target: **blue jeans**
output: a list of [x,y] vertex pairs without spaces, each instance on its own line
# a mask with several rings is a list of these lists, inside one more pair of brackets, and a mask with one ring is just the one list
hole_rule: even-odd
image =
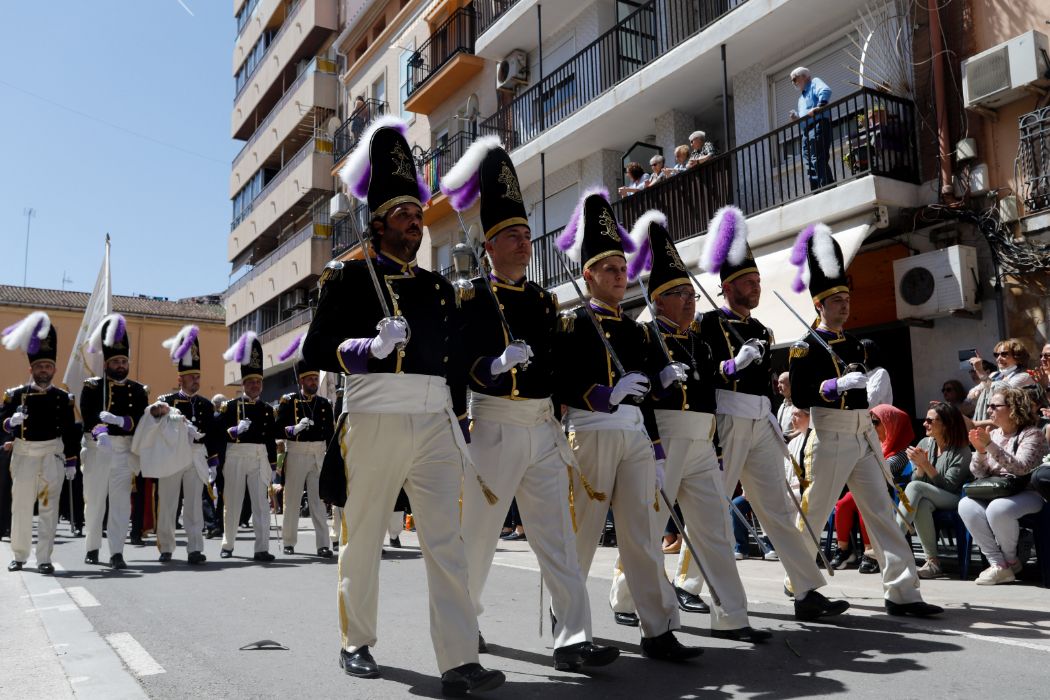
[[831,125],[828,120],[824,119],[815,122],[812,126],[804,132],[802,154],[812,191],[836,181],[830,163],[831,131]]
[[[746,525],[742,523],[735,513],[730,508],[730,518],[732,522],[735,542],[734,551],[747,555],[749,552],[749,538],[750,532]],[[743,495],[734,498],[733,502],[745,518],[751,517],[754,512],[750,504]],[[774,551],[773,546],[768,537],[763,536],[763,541],[770,551]]]

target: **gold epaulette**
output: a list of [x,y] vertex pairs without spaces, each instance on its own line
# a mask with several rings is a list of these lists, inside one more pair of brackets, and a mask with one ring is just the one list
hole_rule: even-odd
[[225,413],[230,402],[231,401],[224,401],[221,406],[220,409],[220,413]]
[[318,289],[322,289],[326,282],[332,279],[341,279],[342,271],[344,267],[344,263],[337,260],[332,260],[327,263],[318,281]]
[[570,333],[574,332],[576,314],[575,313],[575,309],[571,309],[561,313],[559,318],[560,328],[561,332]]
[[280,404],[284,404],[288,402],[294,395],[290,394],[287,394],[280,397]]
[[798,358],[803,358],[807,356],[809,351],[809,345],[804,341],[798,341],[792,345],[789,351],[789,362]]
[[457,308],[461,308],[463,302],[468,302],[474,299],[475,295],[475,288],[473,284],[468,287],[464,287],[455,283],[454,286],[456,298],[456,304]]

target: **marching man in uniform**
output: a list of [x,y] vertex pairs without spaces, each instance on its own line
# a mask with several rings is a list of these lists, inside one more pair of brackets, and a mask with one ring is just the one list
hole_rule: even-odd
[[110,555],[110,564],[115,570],[127,567],[122,555],[131,515],[131,487],[139,468],[138,459],[131,451],[132,436],[149,402],[147,392],[143,385],[128,378],[130,349],[125,318],[119,314],[110,314],[102,320],[89,339],[88,352],[103,352],[105,376],[86,379],[80,399],[80,408],[84,429],[81,456],[84,484],[86,547],[85,563],[97,564],[108,497],[108,518],[106,526]]
[[327,559],[333,555],[325,507],[319,495],[319,477],[326,449],[334,431],[334,418],[331,403],[325,398],[318,395],[320,371],[302,361],[299,351],[304,336],[299,336],[287,350],[278,357],[281,362],[296,356],[293,366],[300,391],[286,394],[281,398],[277,410],[277,424],[283,433],[286,452],[283,477],[284,485],[282,492],[284,500],[282,529],[284,554],[293,554],[297,541],[300,506],[304,485],[307,493],[309,511],[315,532],[316,555]]
[[[187,540],[188,564],[198,565],[205,563],[207,557],[203,553],[203,511],[202,492],[206,485],[211,490],[216,480],[218,463],[218,443],[223,439],[222,428],[215,419],[212,402],[199,395],[201,360],[197,326],[184,326],[177,335],[163,342],[177,368],[179,390],[159,397],[158,402],[178,410],[188,423],[189,436],[192,440],[192,462],[176,474],[158,479],[158,499],[157,538],[161,562],[170,562],[176,545],[175,529],[180,489],[183,496],[183,523]],[[167,410],[160,409],[158,418],[167,415]]]
[[43,574],[55,573],[51,558],[58,521],[58,509],[63,479],[72,480],[75,475],[79,436],[75,421],[73,396],[51,384],[56,370],[57,334],[46,313],[35,312],[3,333],[3,346],[9,350],[21,350],[27,353],[32,381],[5,391],[0,409],[0,423],[5,431],[15,436],[10,468],[13,483],[12,492],[11,546],[15,559],[7,566],[11,572],[21,570],[31,552],[34,504],[39,503],[38,535],[36,548],[37,570]]
[[[812,439],[811,483],[807,491],[808,513],[820,523],[830,513],[844,485],[848,485],[861,512],[883,576],[886,609],[889,614],[928,617],[943,612],[942,608],[922,601],[913,553],[896,521],[894,505],[888,493],[888,468],[880,463],[882,452],[867,408],[866,351],[858,339],[842,330],[850,315],[850,294],[842,252],[827,226],[816,223],[799,234],[792,251],[792,262],[801,268],[793,286],[797,293],[806,288],[805,271],[809,270],[808,289],[820,320],[813,333],[827,344],[837,359],[818,341],[809,336],[791,348],[789,372],[794,406],[809,410],[814,433]],[[811,548],[809,555],[811,562],[816,549]]]
[[222,355],[227,362],[237,362],[240,366],[243,395],[222,404],[219,421],[228,438],[224,468],[224,529],[220,558],[230,558],[233,554],[244,495],[246,488],[251,502],[251,516],[255,541],[253,560],[267,563],[275,558],[269,551],[270,510],[267,489],[272,482],[277,460],[276,440],[280,438],[273,409],[260,398],[263,386],[263,360],[262,347],[254,332],[247,331]]
[[[695,291],[666,227],[667,217],[654,209],[641,216],[630,234],[638,250],[629,267],[629,277],[637,280],[645,268],[652,270],[643,292],[648,294],[656,311],[655,328],[662,336],[669,356],[660,359],[685,364],[686,381],[659,387],[650,393],[647,401],[652,405],[666,458],[664,489],[671,502],[678,500],[690,538],[719,597],[711,607],[712,637],[759,643],[771,637],[769,631],[752,629],[748,620],[746,596],[732,553],[725,489],[713,442],[715,431],[715,367],[709,346],[698,336],[695,319]],[[609,598],[615,612],[633,614],[634,603],[621,570],[617,570]],[[651,518],[651,540],[658,541],[668,518],[662,510]],[[677,591],[681,608],[688,610],[689,602]],[[663,346],[653,343],[651,349],[662,356]]]
[[492,689],[504,683],[504,674],[483,668],[478,662],[478,626],[467,583],[467,560],[460,532],[460,481],[479,478],[470,459],[462,428],[466,424],[465,383],[453,369],[459,363],[451,351],[459,325],[457,298],[449,281],[417,265],[414,258],[422,242],[422,205],[431,195],[417,175],[406,138],[407,124],[386,116],[373,122],[339,174],[353,195],[367,202],[371,215],[370,235],[378,250],[367,247],[364,260],[330,264],[322,278],[318,306],[303,346],[304,360],[312,366],[349,375],[344,396],[347,417],[343,440],[347,500],[344,515],[347,539],[339,554],[338,610],[342,644],[339,663],[347,674],[361,678],[377,678],[380,670],[370,652],[376,641],[380,547],[399,489],[404,488],[411,502],[426,566],[430,599],[430,626],[444,693],[458,695]]
[[[575,538],[569,506],[569,477],[574,461],[551,400],[554,381],[553,340],[558,321],[557,299],[525,276],[531,253],[531,232],[513,164],[496,137],[481,137],[446,175],[441,186],[459,212],[469,208],[480,195],[480,214],[486,252],[493,268],[488,280],[478,277],[462,295],[464,360],[470,381],[472,425],[470,451],[480,473],[503,504],[516,499],[552,600],[555,669],[567,671],[609,664],[620,655],[617,648],[592,644],[589,598],[575,552]],[[462,534],[467,550],[471,596],[479,615],[482,611],[481,594],[492,563],[504,510],[490,506],[476,479],[464,482]]]
[[[708,273],[719,273],[727,306],[705,313],[700,322],[700,336],[711,347],[716,365],[716,428],[722,451],[726,492],[732,492],[739,481],[743,486],[791,581],[796,619],[809,620],[841,614],[850,607],[847,601],[831,601],[815,590],[827,584],[815,562],[815,551],[808,547],[802,533],[793,526],[796,518],[789,500],[784,475],[783,439],[771,410],[772,365],[763,354],[774,344],[772,332],[752,315],[761,297],[761,277],[747,242],[746,223],[742,212],[734,207],[724,207],[713,218],[701,257],[701,265]],[[678,582],[681,588],[698,595],[699,576]]]
[[610,503],[577,498],[577,554],[581,571],[588,574],[610,504],[615,514],[620,555],[626,579],[631,587],[640,620],[642,653],[649,658],[682,661],[702,654],[702,648],[682,646],[672,631],[680,627],[677,600],[664,572],[663,557],[651,535],[651,513],[658,504],[657,489],[662,485],[664,456],[651,407],[638,408],[650,388],[651,377],[673,381],[678,371],[649,349],[652,340],[645,328],[623,314],[620,305],[628,283],[625,250],[631,242],[615,218],[604,191],[586,191],[557,244],[572,261],[580,262],[591,298],[561,317],[555,348],[556,402],[568,405],[569,441],[578,460],[582,477],[573,489],[578,493],[590,487],[610,495]]

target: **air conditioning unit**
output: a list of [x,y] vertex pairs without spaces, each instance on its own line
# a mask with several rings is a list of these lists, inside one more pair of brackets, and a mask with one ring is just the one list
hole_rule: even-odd
[[1032,30],[969,58],[961,63],[964,104],[967,108],[978,107],[994,109],[1019,99],[1026,94],[1026,88],[1037,86],[1042,87],[1050,86],[1050,43],[1046,34]]
[[893,262],[895,296],[897,316],[902,319],[926,319],[949,316],[957,312],[977,312],[980,308],[978,293],[977,260],[976,249],[971,246],[955,245],[947,248],[897,260]]
[[518,86],[528,84],[528,57],[526,52],[522,50],[514,50],[497,64],[496,77],[496,86],[498,90],[513,90]]
[[350,215],[351,211],[351,205],[348,196],[344,193],[337,193],[329,200],[329,216],[330,220],[335,221],[343,219]]

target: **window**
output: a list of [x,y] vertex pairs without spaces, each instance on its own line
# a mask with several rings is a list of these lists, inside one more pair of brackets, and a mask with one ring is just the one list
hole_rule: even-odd
[[386,101],[385,75],[381,74],[373,83],[371,88],[372,94],[372,98],[378,102],[381,103]]
[[411,46],[405,49],[400,55],[399,61],[400,79],[400,109],[401,117],[408,123],[413,123],[415,119],[415,114],[406,110],[405,106],[411,86],[412,76],[412,72],[408,64],[409,61],[414,54],[414,41]]

